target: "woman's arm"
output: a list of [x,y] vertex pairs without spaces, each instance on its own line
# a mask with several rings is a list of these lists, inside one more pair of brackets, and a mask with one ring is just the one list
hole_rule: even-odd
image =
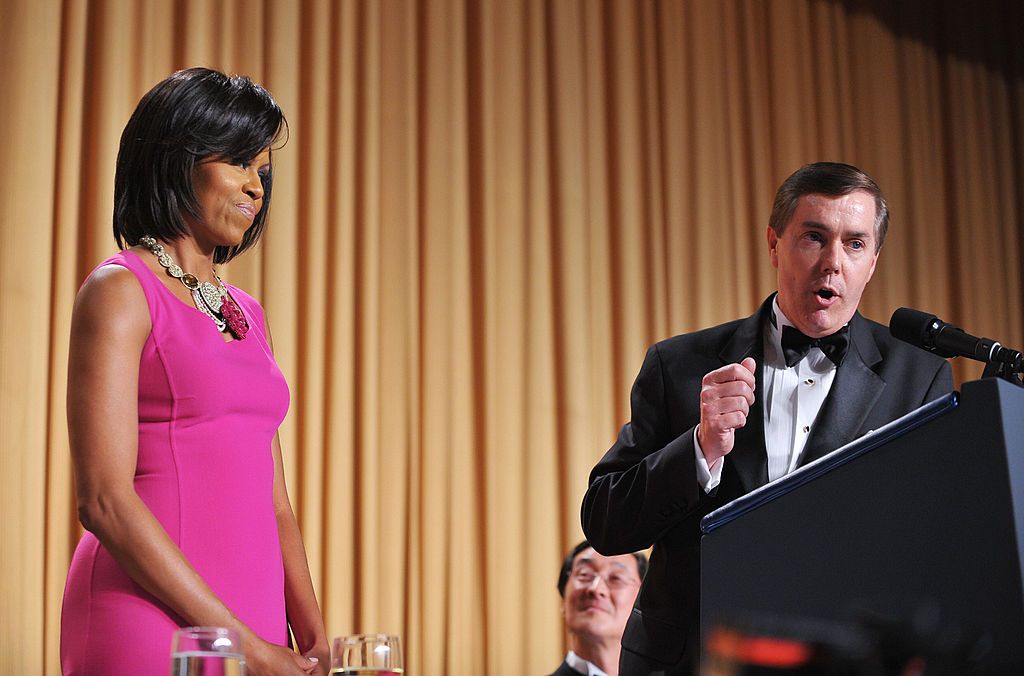
[[319,661],[318,668],[312,673],[327,674],[330,668],[330,649],[321,614],[314,592],[306,555],[297,523],[287,494],[279,439],[275,437],[274,446],[275,481],[274,492],[275,508],[284,564],[285,578],[285,596],[288,619],[301,653],[308,657],[316,657]]
[[[287,491],[279,435],[275,435],[273,443],[274,473],[274,502],[285,573],[285,597],[288,620],[300,651],[304,656],[317,658],[319,664],[313,673],[326,675],[330,668],[330,648],[324,627],[322,616],[315,596],[304,547]],[[264,316],[264,326],[268,342],[273,351],[273,343],[268,320]]]
[[98,270],[84,284],[77,297],[72,318],[67,402],[70,445],[75,474],[78,514],[83,526],[94,534],[122,568],[135,582],[166,604],[190,624],[228,627],[238,630],[253,673],[305,673],[309,663],[285,648],[262,641],[223,604],[190,564],[134,490],[138,435],[138,363],[152,327],[145,296],[131,271],[114,265]]

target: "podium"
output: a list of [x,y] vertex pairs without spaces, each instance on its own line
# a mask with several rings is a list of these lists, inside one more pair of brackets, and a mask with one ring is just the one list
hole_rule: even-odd
[[825,623],[850,622],[859,608],[870,608],[896,617],[907,616],[923,605],[940,608],[943,617],[991,648],[985,662],[1001,672],[1024,666],[1024,419],[1024,389],[996,378],[964,383],[961,394],[949,394],[707,515],[701,522],[701,622],[704,636],[718,621],[745,616],[797,618]]

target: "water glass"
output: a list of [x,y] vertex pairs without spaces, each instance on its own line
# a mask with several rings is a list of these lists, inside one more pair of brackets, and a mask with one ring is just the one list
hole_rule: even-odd
[[336,638],[333,642],[332,661],[330,674],[340,676],[395,676],[404,673],[401,649],[398,636],[386,634],[358,634]]
[[171,676],[245,676],[246,672],[244,657],[238,635],[234,630],[216,627],[190,627],[177,630],[172,639],[171,658]]

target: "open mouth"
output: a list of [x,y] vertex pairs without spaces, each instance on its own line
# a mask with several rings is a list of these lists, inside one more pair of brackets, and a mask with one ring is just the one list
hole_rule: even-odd
[[836,296],[832,290],[825,288],[819,289],[816,293],[816,295],[825,300],[829,300]]

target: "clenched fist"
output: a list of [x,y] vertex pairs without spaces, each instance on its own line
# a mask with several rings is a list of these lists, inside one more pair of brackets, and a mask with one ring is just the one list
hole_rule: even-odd
[[735,430],[744,426],[751,406],[754,402],[755,376],[756,361],[748,356],[740,364],[732,363],[704,375],[700,396],[700,421],[697,433],[698,441],[709,467],[733,449],[735,438]]

